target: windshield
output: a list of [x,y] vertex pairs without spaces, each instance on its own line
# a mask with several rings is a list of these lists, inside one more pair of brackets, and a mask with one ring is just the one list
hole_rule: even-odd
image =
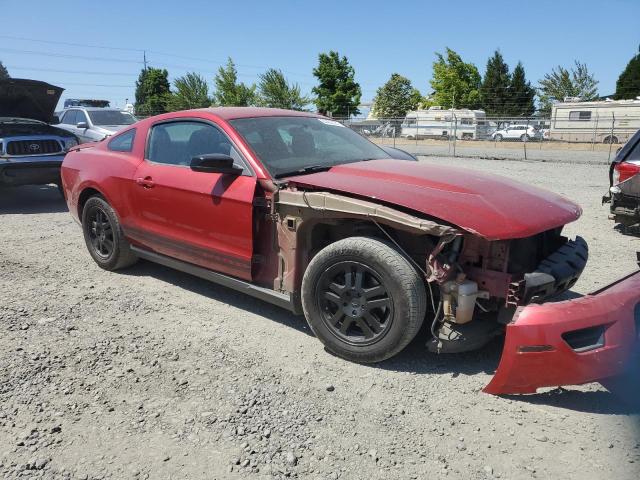
[[337,165],[365,160],[391,158],[386,152],[363,137],[338,122],[328,119],[309,117],[261,117],[230,120],[232,125],[250,146],[273,177],[278,177],[327,168]]
[[134,116],[126,112],[111,110],[106,110],[102,111],[88,111],[91,122],[95,125],[129,125],[135,123],[136,119]]

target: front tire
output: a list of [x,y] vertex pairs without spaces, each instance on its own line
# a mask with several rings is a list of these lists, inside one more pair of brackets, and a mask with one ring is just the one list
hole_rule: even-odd
[[410,262],[390,245],[379,240],[363,237],[352,237],[335,242],[322,250],[313,258],[305,272],[302,283],[302,302],[305,316],[313,332],[333,354],[351,361],[362,363],[380,362],[397,354],[416,336],[423,322],[426,310],[426,294],[424,281]]
[[503,136],[500,134],[496,134],[495,137],[495,141],[500,142],[503,140]]
[[94,261],[103,269],[111,271],[127,267],[137,262],[138,258],[131,250],[130,246],[123,233],[116,214],[110,205],[102,197],[94,196],[87,200],[82,211],[82,226],[86,245]]

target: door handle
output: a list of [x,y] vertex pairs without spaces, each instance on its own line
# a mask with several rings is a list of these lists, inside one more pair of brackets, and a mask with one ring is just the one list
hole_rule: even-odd
[[148,189],[148,188],[152,188],[154,186],[154,182],[153,182],[151,177],[149,176],[142,178],[143,177],[136,178],[136,182],[138,185]]

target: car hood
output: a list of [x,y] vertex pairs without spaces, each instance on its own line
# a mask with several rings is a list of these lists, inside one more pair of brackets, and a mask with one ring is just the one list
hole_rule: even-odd
[[302,187],[334,191],[363,197],[412,210],[459,227],[490,240],[522,238],[564,225],[577,219],[581,214],[580,207],[562,196],[525,184],[495,175],[486,174],[470,169],[460,168],[397,160],[372,160],[333,167],[327,171],[286,178],[290,183]]
[[125,125],[95,125],[95,129],[102,131],[109,134],[113,134],[131,125],[132,124],[129,124]]
[[74,135],[66,130],[42,123],[11,122],[0,123],[0,138],[24,136],[37,135],[54,135],[64,137],[74,137]]
[[39,120],[47,123],[51,122],[54,114],[55,108],[64,89],[41,81],[22,79],[11,79],[0,80],[0,117],[15,117]]

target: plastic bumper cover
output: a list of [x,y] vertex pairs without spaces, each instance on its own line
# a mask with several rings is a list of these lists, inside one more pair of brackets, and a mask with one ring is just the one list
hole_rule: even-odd
[[0,185],[11,186],[56,183],[60,182],[60,168],[65,155],[52,155],[44,157],[27,157],[11,159],[5,162],[0,161]]
[[517,311],[512,322],[507,325],[505,343],[499,366],[493,378],[483,391],[492,394],[511,394],[534,393],[541,387],[551,387],[600,381],[615,377],[624,372],[632,361],[637,361],[640,344],[640,271],[627,276],[600,290],[575,300],[522,307]]

